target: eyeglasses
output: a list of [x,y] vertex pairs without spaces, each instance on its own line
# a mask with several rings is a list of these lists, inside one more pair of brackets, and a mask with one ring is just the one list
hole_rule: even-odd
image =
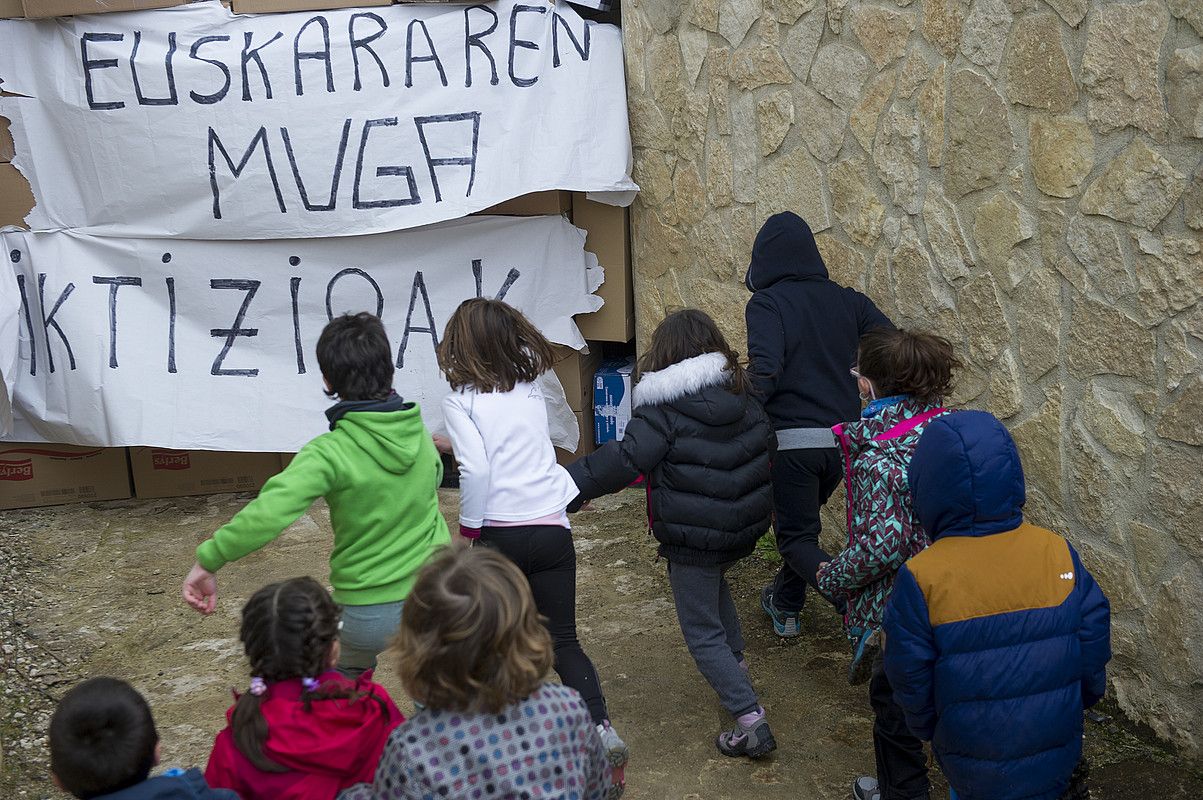
[[850,368],[849,372],[852,376],[858,380],[864,377],[858,372],[858,363],[853,363]]

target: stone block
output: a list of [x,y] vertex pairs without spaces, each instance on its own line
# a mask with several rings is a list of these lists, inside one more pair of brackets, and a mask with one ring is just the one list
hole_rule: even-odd
[[1163,136],[1167,128],[1167,117],[1164,100],[1159,84],[1161,47],[1168,28],[1168,15],[1164,2],[1151,1],[1135,4],[1098,4],[1090,16],[1081,70],[1081,82],[1088,99],[1087,108],[1088,117],[1098,130],[1104,133],[1132,126],[1155,136]]
[[991,368],[989,381],[990,401],[987,409],[1001,420],[1009,419],[1022,410],[1023,400],[1022,381],[1016,361],[1010,350],[1005,350]]
[[967,278],[970,272],[969,267],[974,264],[974,259],[957,212],[938,185],[933,183],[928,185],[923,207],[923,220],[928,243],[936,262],[945,276],[950,279]]
[[894,11],[884,7],[858,4],[851,12],[851,27],[853,33],[878,70],[901,57],[905,53],[909,36],[916,26],[913,13]]
[[[920,91],[917,102],[921,131],[926,148],[929,167],[940,167],[943,162],[945,131],[945,103],[947,90],[946,67],[945,63],[941,63],[936,69]],[[882,100],[882,108],[887,97]],[[876,126],[876,116],[872,123]]]
[[780,147],[794,122],[794,107],[791,93],[786,90],[780,90],[759,101],[757,105],[757,131],[761,157],[771,155]]
[[1029,381],[1034,381],[1047,373],[1060,363],[1061,317],[1061,285],[1058,279],[1046,271],[1034,271],[1015,288],[1012,297],[1015,307],[1015,317],[1017,321],[1020,359],[1023,365]]
[[794,25],[786,34],[782,50],[785,59],[798,81],[803,82],[808,80],[811,69],[825,25],[825,15],[816,11],[809,14],[802,20]]
[[1079,418],[1095,440],[1107,450],[1118,457],[1130,460],[1142,461],[1148,449],[1147,434],[1142,412],[1133,405],[1129,397],[1125,394],[1107,389],[1096,380],[1091,382],[1089,389],[1083,394],[1079,411]]
[[1082,379],[1107,374],[1122,375],[1137,378],[1146,383],[1153,382],[1156,345],[1154,335],[1124,311],[1084,297],[1077,297],[1074,302],[1071,317],[1067,358],[1071,372]]
[[1008,34],[1012,21],[1012,13],[1005,0],[975,0],[964,27],[960,50],[970,61],[985,68],[993,75],[997,75],[1007,43]]
[[989,269],[996,278],[1010,287],[1011,264],[1015,247],[1035,236],[1038,230],[1036,220],[1026,208],[1021,206],[1007,194],[999,192],[977,208],[974,221],[974,235],[980,264]]
[[1010,165],[1015,148],[1005,101],[986,79],[971,70],[964,69],[954,72],[950,81],[947,118],[948,156],[945,171],[945,188],[953,198],[997,184]]
[[879,74],[871,79],[859,101],[850,113],[848,123],[854,136],[866,152],[872,153],[874,140],[877,134],[879,119],[893,92],[896,80],[894,71],[889,70]]
[[1007,51],[1006,62],[1007,90],[1011,102],[1049,111],[1060,112],[1070,109],[1076,102],[1078,93],[1061,37],[1059,21],[1053,14],[1035,14],[1022,18],[1016,25]]
[[1203,446],[1203,378],[1196,374],[1185,379],[1174,397],[1167,406],[1158,421],[1156,432],[1161,438],[1197,446]]
[[848,114],[829,100],[804,84],[797,83],[792,87],[795,110],[795,116],[798,135],[815,158],[825,163],[834,159],[842,149],[849,120]]
[[1051,196],[1062,198],[1075,196],[1094,165],[1094,138],[1087,124],[1078,118],[1067,116],[1056,116],[1032,115],[1029,124],[1029,151],[1034,181],[1041,191]]
[[921,145],[919,123],[914,109],[908,105],[895,102],[884,114],[873,148],[873,160],[880,178],[890,191],[893,202],[909,214],[918,214],[922,207],[922,188],[920,182],[920,157]]
[[851,287],[863,292],[867,289],[868,266],[867,258],[855,248],[842,242],[828,232],[816,236],[816,242],[823,260],[827,267],[831,280],[842,285]]
[[761,0],[719,0],[718,13],[718,33],[733,47],[739,47],[743,42],[753,24],[761,15],[763,10]]
[[750,45],[733,52],[730,70],[730,80],[742,89],[751,90],[774,84],[791,84],[795,78],[776,47],[760,45]]
[[1141,231],[1136,237],[1137,249],[1136,269],[1140,283],[1138,295],[1140,309],[1152,324],[1157,324],[1169,316],[1193,306],[1203,298],[1203,245],[1197,236],[1174,236],[1158,237]]
[[1070,220],[1067,230],[1067,243],[1071,252],[1083,266],[1092,286],[1109,301],[1113,303],[1136,292],[1136,283],[1129,269],[1123,247],[1112,223],[1102,218],[1077,216]]
[[1175,132],[1187,137],[1203,138],[1203,44],[1192,47],[1176,50],[1170,59],[1166,71],[1166,93],[1168,110],[1175,127]]
[[757,173],[755,195],[758,215],[762,221],[775,213],[787,210],[793,211],[807,220],[813,232],[817,233],[831,227],[830,216],[823,192],[823,177],[817,164],[805,148],[799,144],[787,152],[780,152],[761,162]]
[[1040,490],[1053,501],[1056,508],[1060,509],[1062,505],[1062,443],[1064,438],[1061,434],[1062,400],[1062,390],[1059,385],[1045,391],[1045,400],[1035,414],[1012,428],[1012,434],[1021,456],[1026,480],[1029,486]]
[[977,364],[989,364],[1010,344],[1010,331],[996,282],[991,274],[985,274],[966,283],[958,293],[957,310],[968,337],[970,355]]
[[969,7],[969,0],[922,0],[922,34],[932,45],[948,59],[954,59],[961,42],[962,33]]
[[833,212],[850,239],[868,247],[874,246],[881,236],[885,209],[872,186],[866,166],[859,158],[850,158],[837,163],[830,168],[829,175]]
[[849,109],[853,107],[860,97],[862,88],[872,73],[872,68],[867,58],[852,47],[837,41],[822,46],[818,51],[810,71],[811,85],[820,93],[842,108]]
[[1137,137],[1106,168],[1103,172],[1086,190],[1079,205],[1083,213],[1106,216],[1151,230],[1168,214],[1183,193],[1186,185],[1186,177],[1177,171],[1171,163]]

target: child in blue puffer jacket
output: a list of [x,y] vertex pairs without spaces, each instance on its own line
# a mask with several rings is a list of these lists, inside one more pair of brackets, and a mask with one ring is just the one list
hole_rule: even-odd
[[1073,548],[1062,536],[1024,522],[1025,485],[1019,454],[1006,428],[988,412],[962,411],[932,421],[920,438],[908,470],[914,510],[934,543],[901,568],[885,613],[884,667],[912,733],[931,744],[952,789],[961,800],[1053,800],[1065,796],[1082,752],[1083,711],[1102,698],[1106,684],[1105,667],[1111,656],[1109,603]]

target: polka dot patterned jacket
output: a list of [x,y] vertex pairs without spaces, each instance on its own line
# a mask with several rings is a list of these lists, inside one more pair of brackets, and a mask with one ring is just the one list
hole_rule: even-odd
[[467,714],[429,709],[419,713],[393,731],[381,757],[373,784],[359,784],[341,793],[338,800],[604,800],[611,783],[611,771],[600,737],[578,692],[557,684],[544,684],[527,698],[496,714]]

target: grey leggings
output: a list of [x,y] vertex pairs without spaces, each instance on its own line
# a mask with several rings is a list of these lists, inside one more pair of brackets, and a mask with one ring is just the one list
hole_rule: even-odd
[[736,609],[724,574],[732,564],[701,566],[669,563],[669,578],[682,634],[698,669],[718,695],[725,709],[736,717],[759,709],[759,700],[747,674],[739,665],[745,646]]
[[389,647],[399,627],[404,600],[390,603],[361,606],[344,606],[342,612],[342,628],[340,632],[340,655],[338,667],[344,674],[355,677],[368,669],[374,669],[377,663],[377,655]]

